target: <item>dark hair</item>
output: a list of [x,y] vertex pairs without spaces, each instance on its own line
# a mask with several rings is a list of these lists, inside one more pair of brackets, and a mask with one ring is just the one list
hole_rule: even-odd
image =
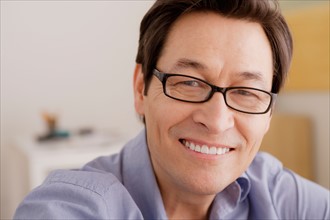
[[260,24],[265,32],[272,48],[273,64],[274,71],[273,75],[272,92],[278,93],[284,84],[291,62],[293,46],[292,43],[292,37],[286,22],[280,11],[278,0],[157,0],[144,17],[141,23],[139,44],[136,62],[142,65],[142,71],[144,75],[145,87],[144,92],[146,96],[152,74],[161,53],[167,37],[172,25],[181,15],[192,12],[203,11],[212,11],[229,18],[242,19]]

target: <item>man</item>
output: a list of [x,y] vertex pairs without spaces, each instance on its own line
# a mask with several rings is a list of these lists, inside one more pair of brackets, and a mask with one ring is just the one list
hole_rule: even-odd
[[30,194],[17,209],[15,218],[64,219],[329,219],[329,191],[283,168],[280,162],[268,154],[258,152],[262,139],[269,127],[276,96],[283,84],[290,65],[292,50],[291,35],[275,1],[243,0],[158,0],[145,16],[141,24],[139,48],[134,76],[135,108],[145,124],[145,129],[137,137],[130,141],[118,155],[102,157],[90,162],[80,170],[53,172],[44,183]]

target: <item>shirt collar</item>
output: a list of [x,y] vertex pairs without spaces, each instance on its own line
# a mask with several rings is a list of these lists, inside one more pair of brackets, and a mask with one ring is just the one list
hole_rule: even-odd
[[132,140],[124,147],[122,155],[123,155],[123,183],[131,195],[144,216],[144,219],[167,219],[166,213],[164,207],[162,199],[157,183],[153,170],[150,159],[146,141],[146,134],[145,129],[136,137]]
[[243,173],[238,179],[226,187],[224,190],[217,194],[213,203],[210,215],[210,219],[221,219],[225,216],[232,212],[239,204],[241,202],[246,198],[250,190],[250,181],[245,173]]
[[249,193],[251,186],[250,180],[249,179],[245,171],[236,181],[239,185],[241,190],[240,199],[239,201],[241,202],[246,199],[246,198]]

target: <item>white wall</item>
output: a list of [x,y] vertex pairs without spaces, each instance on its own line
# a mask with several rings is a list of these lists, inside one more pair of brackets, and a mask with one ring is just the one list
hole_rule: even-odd
[[[21,176],[17,176],[15,165],[23,162],[16,159],[16,155],[12,155],[12,142],[17,136],[38,134],[44,130],[40,115],[41,110],[56,111],[60,116],[60,123],[63,128],[74,129],[84,126],[92,126],[99,129],[115,129],[125,133],[129,136],[137,132],[141,127],[134,113],[132,90],[132,76],[138,40],[138,28],[142,17],[153,2],[149,0],[140,1],[1,1],[1,212],[1,219],[10,218],[17,204],[22,198],[22,193],[26,188]],[[313,114],[318,124],[316,132],[317,138],[316,148],[317,176],[321,184],[329,186],[329,149],[329,113],[329,96],[327,92],[327,96],[310,96],[309,100],[318,99],[312,105],[305,103],[305,98],[299,98],[298,104],[294,103],[296,96],[286,96],[278,103],[280,111],[299,112],[308,107],[307,114]],[[327,104],[320,108],[316,106],[325,102]]]
[[11,144],[14,138],[21,135],[37,135],[45,129],[39,113],[44,110],[54,111],[60,114],[60,123],[63,128],[75,129],[81,126],[92,126],[98,129],[110,129],[114,128],[129,135],[138,131],[141,126],[134,112],[132,90],[132,79],[138,42],[139,24],[144,14],[150,7],[153,1],[1,1],[1,219],[10,218],[18,202],[22,196],[19,191],[24,191],[26,183],[22,182],[15,172],[15,165],[22,161],[13,161],[15,157],[11,154]]

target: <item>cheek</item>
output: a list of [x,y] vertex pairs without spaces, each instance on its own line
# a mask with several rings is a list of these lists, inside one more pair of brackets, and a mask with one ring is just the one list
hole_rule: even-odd
[[177,155],[179,155],[180,150],[176,149],[179,143],[178,140],[177,132],[175,132],[177,126],[183,122],[189,115],[189,113],[181,107],[181,103],[176,103],[175,99],[173,101],[165,97],[159,97],[156,99],[149,100],[150,102],[145,104],[145,113],[146,121],[147,137],[148,145],[150,152],[152,162],[157,174],[161,170],[166,170],[170,168],[163,168],[166,167],[174,167],[179,166],[179,160],[173,160],[173,158],[177,158]]
[[261,142],[269,127],[270,119],[269,115],[265,115],[258,115],[248,118],[250,119],[244,119],[240,121],[242,121],[241,128],[241,133],[244,137],[246,141],[246,147],[255,152],[256,151],[258,150],[261,144]]
[[171,109],[166,104],[161,102],[162,101],[156,101],[152,102],[146,103],[145,108],[145,115],[146,119],[147,127],[150,131],[150,128],[155,129],[162,129],[160,130],[166,129],[167,126],[168,128],[168,123],[170,122],[172,117],[171,114]]
[[169,158],[175,158],[175,155],[177,155],[177,149],[173,146],[177,146],[178,142],[178,136],[177,127],[184,121],[189,117],[189,109],[185,108],[181,103],[170,99],[166,97],[158,97],[157,99],[153,99],[148,103],[146,103],[145,110],[146,123],[146,127],[148,135],[148,142],[151,155],[153,159],[158,161],[158,163],[163,163],[167,160],[172,160]]
[[166,97],[158,96],[147,101],[144,106],[146,119],[148,120],[148,125],[154,128],[160,129],[164,132],[168,131],[172,127],[186,119],[190,115],[191,109],[184,108],[184,104]]
[[243,137],[245,143],[242,146],[241,157],[240,162],[244,161],[245,162],[241,164],[242,166],[242,173],[249,166],[260,148],[262,140],[264,136],[267,131],[269,123],[269,116],[264,118],[263,116],[261,117],[253,117],[246,119],[241,119],[242,124],[235,126]]

